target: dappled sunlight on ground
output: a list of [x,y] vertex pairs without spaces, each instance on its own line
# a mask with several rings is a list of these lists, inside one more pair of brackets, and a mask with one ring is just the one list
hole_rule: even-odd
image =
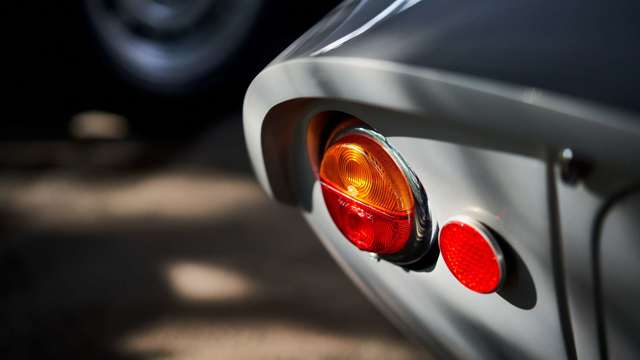
[[18,176],[0,178],[0,202],[5,204],[10,210],[19,214],[29,225],[49,228],[71,226],[73,230],[86,225],[103,225],[109,222],[128,221],[146,218],[192,221],[215,220],[221,217],[234,216],[265,200],[262,192],[250,178],[236,175],[197,171],[174,170],[137,177],[109,178],[92,178],[73,176],[63,173],[50,173],[43,177],[29,178]]
[[231,300],[245,298],[251,295],[253,289],[250,281],[242,275],[214,265],[182,261],[170,264],[167,267],[166,275],[171,287],[177,296],[184,300],[197,301]]
[[0,281],[3,285],[0,300],[0,350],[6,358],[207,359],[213,358],[268,359],[296,358],[395,359],[424,358],[424,354],[399,334],[350,282],[324,250],[297,210],[270,201],[257,185],[247,163],[239,122],[224,122],[201,142],[173,157],[162,166],[146,170],[95,171],[78,166],[11,170],[0,170],[0,228],[3,241],[0,250]]
[[[222,326],[214,326],[206,323],[190,321],[183,323],[178,319],[166,324],[159,324],[128,337],[122,345],[124,351],[156,354],[179,353],[178,359],[270,359],[293,358],[316,359],[412,359],[417,356],[400,340],[390,340],[384,337],[374,337],[344,336],[340,334],[334,334],[298,324],[275,320],[260,323],[250,322],[230,322]],[[167,343],[167,338],[172,339],[172,343]],[[215,339],[214,344],[210,339]]]

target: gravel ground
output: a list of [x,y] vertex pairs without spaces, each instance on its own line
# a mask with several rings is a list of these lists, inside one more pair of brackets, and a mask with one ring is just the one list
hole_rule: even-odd
[[[0,250],[1,310],[0,349],[6,359],[93,358],[120,359],[410,359],[426,357],[419,348],[407,342],[361,294],[333,262],[296,210],[269,201],[252,178],[241,137],[240,120],[236,115],[216,125],[211,132],[185,151],[166,151],[165,145],[157,145],[150,153],[165,156],[162,166],[139,167],[141,150],[149,152],[149,145],[122,143],[94,144],[5,144],[0,147],[0,160],[4,163],[0,177],[0,224],[2,243]],[[112,154],[130,165],[122,167],[114,166]],[[37,159],[37,169],[26,164],[31,159]],[[21,166],[7,166],[14,157]]]

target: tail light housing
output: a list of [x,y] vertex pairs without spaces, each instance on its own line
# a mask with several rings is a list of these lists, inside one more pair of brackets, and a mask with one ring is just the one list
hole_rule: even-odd
[[331,137],[324,151],[319,169],[319,177],[323,196],[329,213],[337,227],[347,239],[360,250],[377,254],[381,258],[410,269],[423,269],[432,267],[437,259],[437,226],[433,221],[429,210],[427,195],[422,185],[401,156],[378,132],[362,127],[341,129]]

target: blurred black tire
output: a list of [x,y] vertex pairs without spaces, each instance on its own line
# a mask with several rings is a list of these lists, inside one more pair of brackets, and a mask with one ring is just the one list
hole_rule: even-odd
[[243,49],[255,46],[256,34],[262,34],[261,30],[267,30],[264,35],[269,36],[270,29],[254,29],[260,17],[265,15],[266,0],[85,0],[89,22],[109,61],[113,63],[126,79],[150,92],[165,94],[179,94],[192,91],[204,85],[221,84],[231,79],[243,69],[232,67],[241,63],[233,61]]
[[[240,110],[244,93],[252,78],[280,52],[332,9],[339,1],[251,0],[219,0],[210,4],[205,0],[158,0],[154,3],[164,3],[226,6],[225,10],[209,14],[210,27],[197,26],[176,18],[164,25],[165,31],[151,30],[139,24],[149,21],[137,15],[114,10],[113,5],[152,3],[152,0],[70,0],[62,2],[45,2],[36,7],[24,3],[15,5],[7,25],[14,31],[15,48],[6,54],[17,61],[11,68],[17,82],[10,89],[13,99],[5,111],[19,114],[3,121],[0,135],[2,139],[26,138],[33,139],[68,137],[68,121],[79,112],[95,110],[118,114],[129,120],[130,137],[141,139],[175,139],[193,136],[227,112]],[[113,29],[125,23],[132,26],[129,34]],[[147,61],[160,59],[164,65],[152,68]],[[145,50],[154,49],[156,56],[140,56]],[[195,34],[184,33],[185,28],[196,30]],[[147,36],[145,43],[135,36]]]

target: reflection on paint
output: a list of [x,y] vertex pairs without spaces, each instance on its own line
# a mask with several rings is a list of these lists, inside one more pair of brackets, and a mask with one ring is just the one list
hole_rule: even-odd
[[395,0],[387,7],[377,15],[363,25],[352,32],[312,53],[311,56],[315,56],[323,54],[339,47],[345,43],[359,36],[387,18],[402,12],[422,1],[423,0]]

